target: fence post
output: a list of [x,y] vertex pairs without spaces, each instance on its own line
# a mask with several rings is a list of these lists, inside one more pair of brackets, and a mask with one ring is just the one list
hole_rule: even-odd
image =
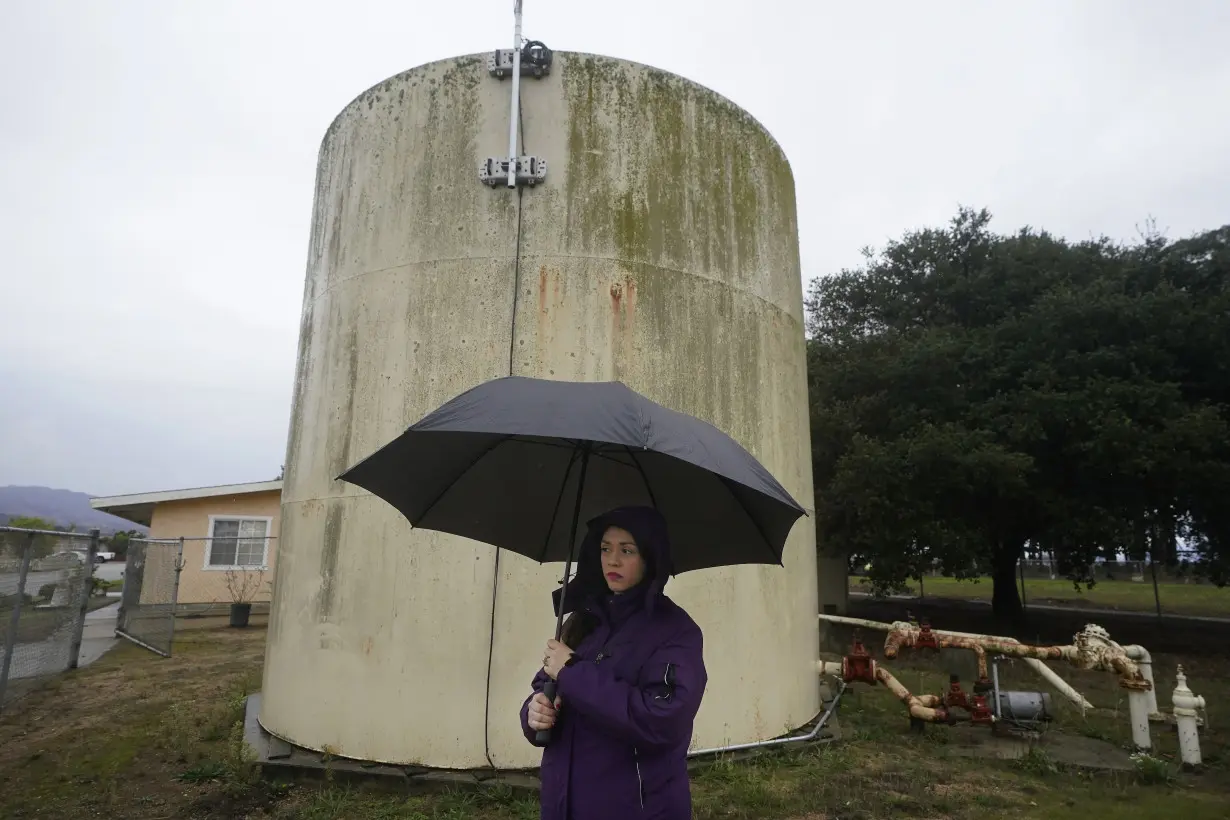
[[1023,554],[1018,560],[1018,564],[1020,581],[1020,596],[1023,614],[1027,614],[1024,566],[1025,560]]
[[1160,603],[1160,598],[1156,570],[1156,566],[1153,554],[1149,555],[1153,589],[1155,596],[1155,604],[1157,620],[1159,624],[1162,622],[1162,611]]
[[167,648],[167,657],[172,657],[178,596],[181,574],[186,562],[183,559],[184,537],[180,536],[178,540],[178,550],[174,565],[175,576],[171,598],[170,615],[170,630]]
[[22,555],[17,594],[11,615],[5,640],[3,665],[0,669],[0,711],[3,710],[4,699],[10,674],[13,655],[15,650],[21,612],[36,534],[31,532],[28,536]]
[[82,583],[82,596],[79,611],[73,629],[68,666],[69,670],[78,668],[80,652],[83,639],[83,631],[91,593],[95,562],[100,543],[100,529],[91,529],[90,534],[90,543],[87,553],[87,566],[85,576]]

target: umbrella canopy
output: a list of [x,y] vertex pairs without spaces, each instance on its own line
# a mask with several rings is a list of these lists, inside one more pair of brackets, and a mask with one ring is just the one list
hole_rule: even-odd
[[787,535],[804,510],[751,454],[711,424],[653,402],[619,382],[571,382],[506,376],[483,383],[448,402],[338,478],[368,490],[398,509],[413,526],[451,533],[509,549],[539,562],[571,560],[577,538],[576,523],[621,505],[644,504],[656,507],[670,523],[674,572],[746,563],[780,564]]

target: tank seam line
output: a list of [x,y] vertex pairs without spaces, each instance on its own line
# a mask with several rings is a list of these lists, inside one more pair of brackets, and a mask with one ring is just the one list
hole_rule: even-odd
[[[739,289],[720,280],[691,271],[648,262],[640,262],[612,256],[542,253],[544,254],[532,254],[527,258],[557,258],[615,262],[628,266],[645,266],[656,270],[680,275],[731,288],[757,302],[768,305],[780,311],[797,324],[803,325],[791,312],[772,300],[751,292]],[[506,260],[507,256],[458,256],[403,263],[363,272],[345,278],[329,286],[316,295],[311,304],[314,306],[319,300],[341,285],[369,275],[383,273],[403,268],[440,262],[495,260]]]

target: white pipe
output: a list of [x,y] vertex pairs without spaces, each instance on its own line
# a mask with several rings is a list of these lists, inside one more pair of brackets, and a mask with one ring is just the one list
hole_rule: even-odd
[[514,12],[515,16],[515,29],[513,55],[512,82],[512,97],[509,133],[509,162],[507,187],[516,189],[517,140],[517,129],[519,118],[519,89],[522,28],[522,0],[515,0]]
[[1188,688],[1182,666],[1177,666],[1176,685],[1172,695],[1173,710],[1176,720],[1182,764],[1189,766],[1198,766],[1202,763],[1196,710],[1205,708],[1204,697],[1197,696]]
[[1138,690],[1128,690],[1129,711],[1133,743],[1137,750],[1147,751],[1151,750],[1152,746],[1151,742],[1147,692]]
[[1136,662],[1143,676],[1151,685],[1148,693],[1149,711],[1150,719],[1156,721],[1163,721],[1164,717],[1159,710],[1156,695],[1156,688],[1152,671],[1152,661],[1150,653],[1143,647],[1138,645],[1132,645],[1123,647],[1125,653],[1128,657]]
[[817,662],[817,670],[820,675],[829,675],[834,676],[840,679],[843,673],[843,664],[840,662],[834,662],[821,660]]
[[821,613],[818,617],[821,620],[853,626],[861,627],[877,631],[892,631],[893,625],[888,623]]
[[1023,658],[1024,662],[1032,668],[1050,684],[1082,710],[1082,714],[1093,707],[1083,696],[1040,659],[1032,658]]

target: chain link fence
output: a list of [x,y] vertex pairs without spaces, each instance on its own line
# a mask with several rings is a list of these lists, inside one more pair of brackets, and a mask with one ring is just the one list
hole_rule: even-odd
[[183,540],[130,539],[128,543],[123,591],[116,626],[117,635],[165,657],[171,657],[175,628],[176,607],[180,575],[183,568]]
[[244,604],[243,625],[248,614],[267,614],[272,591],[271,554],[276,542],[275,537],[247,536],[237,532],[229,536],[183,537],[172,539],[129,539],[123,590],[116,628],[117,635],[165,657],[172,656],[176,619],[230,614],[234,604]]
[[0,627],[3,631],[3,653],[0,657],[0,710],[31,691],[50,677],[77,666],[86,616],[94,587],[93,573],[99,542],[99,532],[79,533],[0,527]]
[[[1198,556],[1187,550],[1179,549],[1175,561],[1167,563],[1121,558],[1113,561],[1098,560],[1083,567],[1084,576],[1094,583],[1074,585],[1059,562],[1046,555],[1031,555],[1018,560],[1016,568],[1017,590],[1024,609],[1028,610],[1031,606],[1153,615],[1159,622],[1166,618],[1230,618],[1230,587],[1219,588],[1199,571]],[[904,598],[991,601],[994,583],[988,575],[962,580],[942,575],[937,567],[903,583],[894,596]],[[851,595],[875,595],[868,579],[871,567],[867,564],[852,571],[849,580]]]

